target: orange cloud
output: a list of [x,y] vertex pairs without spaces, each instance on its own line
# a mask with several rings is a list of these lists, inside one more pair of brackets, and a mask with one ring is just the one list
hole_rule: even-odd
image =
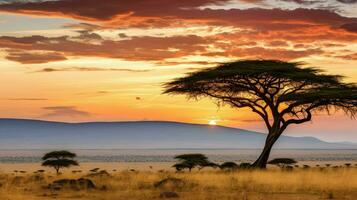
[[[356,23],[357,19],[345,17],[339,15],[329,10],[313,9],[306,9],[302,8],[294,10],[270,9],[264,9],[258,8],[241,10],[243,9],[198,9],[203,6],[213,4],[227,4],[230,0],[138,0],[134,1],[130,0],[108,0],[99,2],[96,0],[59,0],[55,1],[19,2],[6,3],[0,4],[0,11],[36,15],[48,15],[72,18],[113,25],[120,27],[130,26],[139,27],[155,26],[156,27],[169,26],[176,21],[182,20],[186,23],[200,23],[218,25],[227,25],[244,26],[258,29],[261,28],[268,28],[272,25],[277,26],[274,28],[288,28],[288,26],[298,26],[302,24],[322,24],[337,27],[347,23]],[[275,22],[282,22],[280,25]]]
[[[265,58],[291,60],[317,54],[323,54],[322,50],[318,48],[307,48],[303,50],[296,50],[285,48],[287,44],[278,41],[274,41],[267,46],[273,46],[280,47],[274,49],[260,46],[254,41],[256,38],[251,39],[245,38],[246,41],[240,41],[239,35],[235,41],[225,38],[220,35],[203,37],[192,35],[186,36],[156,37],[142,36],[144,37],[133,37],[122,40],[100,40],[100,44],[94,44],[87,42],[79,41],[69,37],[59,37],[55,38],[34,36],[28,37],[0,37],[0,43],[3,48],[11,49],[7,58],[13,60],[26,64],[31,63],[43,63],[66,59],[63,55],[67,56],[78,56],[116,58],[134,61],[152,61],[163,64],[175,63],[172,61],[165,61],[166,59],[179,58],[187,56],[219,56],[235,58]],[[53,53],[39,54],[32,54],[31,51],[44,51]],[[197,64],[210,62],[194,61],[182,61],[188,63]],[[79,68],[68,68],[61,71],[72,71]],[[24,53],[25,49],[28,53]],[[83,71],[87,69],[79,69]]]
[[[66,59],[72,56],[80,56],[112,58],[134,61],[150,61],[169,64],[175,61],[167,61],[167,59],[189,56],[220,56],[234,58],[275,58],[291,60],[318,54],[324,55],[326,44],[335,44],[341,47],[357,40],[357,34],[356,30],[357,18],[345,17],[328,10],[302,8],[293,10],[254,8],[256,9],[210,9],[201,7],[211,4],[227,4],[229,0],[139,0],[135,1],[123,0],[106,0],[99,3],[95,0],[59,0],[55,1],[17,2],[0,4],[0,11],[36,15],[51,15],[79,19],[89,21],[77,24],[66,24],[65,27],[69,28],[82,29],[77,36],[48,37],[42,36],[14,37],[4,36],[0,37],[0,46],[8,52],[8,59],[26,64],[31,63],[43,63]],[[185,35],[166,36],[142,36],[130,37],[123,33],[113,39],[104,38],[99,34],[93,32],[96,30],[134,27],[144,29],[150,27],[190,27],[194,25],[207,25],[217,27],[227,26],[237,28],[239,31],[226,32],[211,36]],[[43,51],[47,53],[39,54],[35,51]],[[278,49],[270,49],[274,46]],[[293,46],[300,49],[292,49]],[[254,3],[259,1],[248,1]]]
[[[136,60],[153,61],[185,56],[194,54],[195,52],[202,51],[206,51],[204,46],[210,42],[206,39],[198,36],[190,35],[186,36],[162,37],[151,37],[147,36],[143,37],[134,37],[123,40],[101,40],[99,45],[86,42],[74,40],[79,38],[59,37],[52,37],[54,38],[40,36],[20,37],[0,37],[0,44],[2,48],[11,49],[7,58],[13,60],[24,63],[42,63],[46,62],[46,57],[48,62],[55,60],[66,59],[59,56],[62,53],[68,56],[92,56],[112,58],[119,58],[129,60]],[[36,54],[19,52],[13,53],[14,50],[41,51],[49,51],[54,53],[48,54]]]
[[67,58],[61,53],[54,52],[42,53],[35,53],[20,51],[10,51],[8,55],[7,54],[6,59],[24,64],[38,64],[56,61],[60,61],[67,60]]

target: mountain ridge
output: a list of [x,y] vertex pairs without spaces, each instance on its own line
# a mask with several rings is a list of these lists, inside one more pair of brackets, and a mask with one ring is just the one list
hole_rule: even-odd
[[[169,121],[129,121],[117,122],[113,121],[95,122],[77,122],[71,123],[30,119],[0,118],[0,149],[13,148],[27,149],[32,148],[78,148],[83,149],[90,148],[99,149],[122,148],[126,149],[135,148],[152,148],[156,149],[165,148],[223,148],[246,149],[259,149],[263,147],[265,140],[266,134],[243,129],[221,126],[213,126],[202,124],[197,124]],[[357,149],[357,144],[335,143],[326,142],[313,137],[303,137],[281,136],[274,148],[309,149]]]

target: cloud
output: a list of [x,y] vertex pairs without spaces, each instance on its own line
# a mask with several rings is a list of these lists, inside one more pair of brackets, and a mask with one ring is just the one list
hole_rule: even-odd
[[[66,56],[83,56],[96,57],[117,58],[134,61],[156,61],[165,59],[192,55],[196,52],[205,50],[204,44],[205,45],[209,44],[209,41],[205,38],[193,35],[166,37],[153,37],[149,36],[137,37],[133,37],[122,40],[101,40],[100,43],[91,43],[87,41],[78,41],[77,38],[71,38],[67,36],[59,37],[47,37],[35,35],[37,36],[17,37],[4,36],[0,37],[0,47],[14,50],[22,52],[14,54],[10,51],[10,56],[6,57],[9,59],[18,61],[24,63],[45,63],[46,61],[61,60],[66,59],[61,56],[62,53]],[[24,51],[39,51],[54,52],[50,54],[38,54],[24,53]]]
[[[325,0],[279,0],[282,1],[289,2],[293,2],[297,4],[301,4],[310,5],[326,2]],[[336,1],[331,0],[330,3],[333,2],[337,2],[347,4],[352,4],[357,2],[357,0],[334,0]]]
[[[194,61],[181,59],[180,61],[171,60],[191,56],[205,56],[214,57],[216,56],[234,58],[264,58],[290,60],[306,57],[313,55],[322,55],[324,52],[323,47],[324,41],[330,44],[333,43],[342,47],[346,44],[357,40],[357,34],[338,29],[331,29],[325,26],[314,26],[301,28],[291,31],[271,30],[273,31],[239,31],[206,36],[189,35],[177,36],[140,36],[128,37],[120,40],[104,39],[100,37],[93,36],[89,38],[97,40],[94,44],[86,37],[77,38],[78,36],[47,37],[38,35],[19,37],[4,36],[0,37],[0,44],[9,54],[7,58],[24,64],[35,63],[43,63],[64,60],[72,56],[95,57],[114,58],[131,61],[149,61],[161,65],[192,64],[215,64],[215,61]],[[111,68],[83,67],[69,67],[57,68],[47,67],[35,72],[85,71],[116,71],[139,72],[146,72],[149,70],[142,70]],[[293,46],[304,49],[291,49],[289,42]],[[316,46],[312,45],[315,41],[320,41]],[[90,32],[85,31],[85,35],[91,35]],[[259,42],[263,42],[265,45],[260,45]]]
[[78,39],[82,41],[86,41],[86,42],[94,40],[95,42],[95,40],[99,41],[103,39],[100,35],[92,32],[88,30],[80,30],[78,31],[77,31],[80,35],[72,38],[74,39]]
[[63,25],[64,28],[75,29],[85,30],[90,31],[98,30],[104,28],[102,27],[101,26],[89,23],[85,23],[81,22],[83,23],[70,23]]
[[153,70],[137,70],[133,69],[115,68],[105,68],[87,67],[69,67],[67,68],[44,68],[34,72],[44,72],[48,73],[53,72],[69,72],[73,71],[78,72],[90,72],[107,71],[126,72],[140,73],[145,72],[149,72]]
[[275,40],[274,41],[270,41],[266,44],[269,46],[276,47],[282,47],[290,45],[285,41],[281,40]]
[[[59,0],[55,1],[19,2],[9,2],[5,4],[0,4],[0,11],[38,15],[48,15],[79,19],[85,22],[77,24],[65,24],[66,28],[74,29],[78,35],[72,36],[49,37],[38,35],[18,37],[8,36],[0,36],[0,48],[8,52],[8,59],[26,64],[31,63],[44,63],[68,59],[72,57],[93,57],[112,58],[130,61],[146,61],[158,64],[195,64],[189,60],[175,61],[185,57],[196,56],[227,57],[231,59],[244,58],[277,58],[287,60],[292,60],[319,54],[326,56],[324,46],[320,44],[326,42],[339,44],[341,48],[356,41],[357,37],[356,28],[357,18],[342,16],[329,10],[301,8],[289,10],[280,8],[224,9],[203,7],[211,4],[224,5],[231,1],[227,0],[141,0],[134,1],[124,0],[108,0],[100,2],[93,0]],[[149,27],[174,29],[178,27],[184,28],[197,26],[204,27],[231,27],[230,31],[208,35],[172,35],[168,36],[164,33],[151,36],[132,36],[126,28],[132,28],[145,29]],[[72,71],[92,71],[78,68],[56,68],[47,67],[38,72]],[[100,33],[104,29],[121,31],[112,37],[106,37]],[[283,0],[300,4],[318,1],[288,0]],[[260,4],[267,1],[249,0],[243,0],[246,2]],[[288,48],[292,46],[301,47],[298,49]],[[354,3],[351,1],[345,1],[342,3]]]
[[255,47],[251,47],[253,48],[233,48],[224,52],[222,52],[208,53],[208,56],[222,56],[226,55],[227,56],[243,58],[248,59],[263,59],[284,60],[292,60],[300,58],[323,53],[323,51],[319,49],[294,50],[279,48],[270,49],[272,48]]
[[61,116],[77,117],[90,116],[90,113],[83,111],[77,109],[76,107],[72,106],[55,106],[51,107],[43,107],[44,110],[49,111],[49,113],[45,114],[44,117],[63,117]]
[[[111,20],[116,17],[123,17],[133,15],[147,16],[154,15],[158,15],[155,13],[160,13],[176,12],[183,9],[181,8],[189,8],[191,9],[210,4],[215,4],[227,2],[229,0],[154,0],[138,0],[134,1],[130,0],[107,0],[99,2],[96,0],[58,0],[56,1],[21,2],[18,1],[5,3],[0,6],[0,10],[8,12],[13,12],[26,14],[45,15],[65,16],[85,20]],[[160,8],[160,12],[158,12],[158,8]]]
[[60,61],[67,60],[67,59],[63,54],[55,52],[40,53],[36,53],[21,51],[8,51],[8,56],[7,54],[6,59],[24,64],[39,64],[57,61]]
[[281,1],[288,2],[292,2],[298,4],[312,5],[313,4],[319,3],[322,1],[317,0],[319,1],[313,0],[279,0]]
[[354,32],[357,33],[357,23],[347,23],[342,25],[339,27],[345,30],[350,32]]
[[352,4],[357,3],[357,0],[336,0],[339,2],[348,4]]
[[354,53],[346,55],[335,56],[338,58],[348,60],[353,60],[357,61],[357,53]]
[[[105,26],[112,25],[115,27],[158,27],[173,26],[182,23],[206,24],[244,26],[254,28],[264,27],[268,24],[279,22],[283,22],[293,24],[303,23],[314,24],[326,24],[332,27],[346,23],[350,23],[357,20],[354,18],[343,17],[328,10],[299,8],[295,10],[271,9],[253,8],[255,9],[199,9],[204,6],[215,4],[221,5],[228,4],[230,0],[138,0],[134,1],[130,0],[108,0],[98,3],[98,0],[58,0],[56,1],[24,2],[17,2],[0,4],[0,11],[37,15],[49,15],[86,20],[89,22],[99,23]],[[301,3],[315,2],[313,1],[295,0],[292,2]],[[259,3],[262,1],[248,1],[255,3]],[[347,3],[352,1],[341,1]]]

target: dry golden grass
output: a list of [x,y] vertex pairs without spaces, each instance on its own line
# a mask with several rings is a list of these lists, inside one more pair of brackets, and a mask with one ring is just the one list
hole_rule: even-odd
[[[279,169],[272,169],[261,171],[257,170],[230,172],[226,172],[215,170],[188,172],[183,173],[167,172],[135,172],[125,171],[114,173],[109,177],[90,177],[99,189],[74,191],[69,189],[65,190],[55,191],[43,188],[54,180],[65,178],[79,178],[85,176],[85,174],[64,174],[58,177],[52,174],[45,174],[43,181],[34,179],[34,175],[24,175],[4,174],[0,175],[0,200],[41,200],[45,199],[112,200],[135,200],[160,199],[159,196],[162,191],[173,191],[179,194],[180,199],[191,200],[219,200],[232,199],[253,200],[274,199],[283,200],[290,199],[295,200],[320,199],[349,199],[353,200],[357,199],[357,168],[322,169],[295,169],[292,171],[283,171]],[[182,179],[185,183],[181,188],[174,185],[169,185],[164,188],[155,188],[154,183],[166,178],[171,177]]]

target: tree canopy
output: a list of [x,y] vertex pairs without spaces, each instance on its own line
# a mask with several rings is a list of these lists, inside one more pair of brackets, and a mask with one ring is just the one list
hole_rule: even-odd
[[342,82],[343,76],[325,74],[322,70],[312,67],[307,67],[298,62],[288,62],[273,60],[244,60],[222,64],[216,67],[206,69],[196,72],[189,73],[185,76],[164,84],[165,94],[185,94],[188,98],[197,100],[203,97],[208,97],[213,99],[220,105],[228,105],[235,108],[247,108],[258,115],[265,124],[268,130],[268,134],[265,146],[261,155],[253,165],[258,167],[265,168],[272,146],[283,132],[292,124],[299,124],[311,121],[313,112],[318,112],[325,111],[329,113],[333,111],[341,110],[354,119],[357,113],[357,88],[356,84]]
[[193,168],[197,167],[200,169],[204,168],[205,167],[217,167],[217,164],[210,162],[206,156],[202,154],[183,154],[175,157],[175,159],[177,159],[181,162],[174,165],[172,166],[176,168],[176,170],[180,171],[184,169],[189,169],[190,172]]
[[268,162],[268,164],[279,165],[289,165],[297,163],[298,162],[293,159],[289,158],[276,158]]
[[48,153],[47,153],[42,157],[43,163],[42,161],[42,166],[53,167],[56,171],[58,175],[61,168],[66,168],[79,165],[77,161],[72,159],[76,157],[76,154],[68,151],[53,151]]
[[65,150],[60,150],[62,151],[54,151],[46,153],[42,158],[42,160],[44,160],[56,158],[56,159],[63,158],[72,158],[76,157],[76,154]]

